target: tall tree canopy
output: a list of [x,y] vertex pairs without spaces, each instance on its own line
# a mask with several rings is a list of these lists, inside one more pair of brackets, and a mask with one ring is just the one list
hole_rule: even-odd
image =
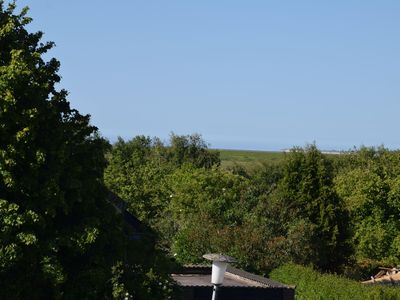
[[347,229],[346,226],[347,219],[342,202],[334,190],[333,177],[333,167],[331,161],[318,150],[315,145],[309,145],[304,149],[296,148],[292,150],[285,160],[284,167],[283,177],[278,186],[276,195],[280,201],[282,208],[288,208],[292,215],[304,220],[310,224],[313,229],[310,242],[315,251],[313,262],[315,265],[323,269],[333,269],[343,263],[347,255],[348,255],[345,242]]
[[142,220],[149,223],[153,223],[160,215],[167,204],[162,189],[165,177],[185,164],[189,164],[196,168],[201,168],[210,169],[220,164],[219,152],[208,149],[206,144],[200,135],[196,134],[188,135],[179,135],[171,134],[169,143],[166,145],[157,138],[153,138],[142,136],[137,136],[126,142],[120,137],[107,155],[109,164],[105,172],[105,182],[110,189],[124,199],[129,203],[129,210]]
[[335,180],[335,186],[339,195],[343,200],[350,217],[351,243],[354,249],[354,255],[357,262],[362,265],[374,264],[379,265],[398,265],[400,261],[400,222],[399,218],[400,212],[400,151],[390,151],[382,147],[378,148],[363,148],[348,156]]
[[[55,86],[60,80],[58,73],[60,63],[55,59],[43,61],[43,55],[54,46],[52,42],[41,43],[42,32],[29,33],[25,28],[31,20],[27,15],[27,7],[20,13],[15,13],[15,2],[7,5],[0,1],[0,279],[1,295],[8,299],[31,298],[104,298],[123,295],[129,290],[120,279],[129,277],[124,269],[129,269],[129,263],[137,268],[138,264],[129,257],[128,249],[137,251],[123,234],[124,226],[113,207],[107,201],[107,194],[102,181],[105,162],[104,152],[108,145],[98,134],[96,128],[90,125],[88,115],[83,115],[70,107],[65,90],[57,90]],[[152,296],[147,294],[151,283],[145,284],[139,274],[146,274],[146,267],[140,265],[140,270],[133,271],[129,282],[138,284],[130,293],[149,300]],[[154,296],[164,285],[157,282],[158,288],[153,289]]]

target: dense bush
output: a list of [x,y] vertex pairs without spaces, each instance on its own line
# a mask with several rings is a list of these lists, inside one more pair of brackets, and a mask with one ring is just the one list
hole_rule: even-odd
[[274,270],[270,273],[270,278],[289,285],[295,285],[296,299],[300,300],[327,299],[343,299],[362,300],[369,299],[396,300],[400,299],[400,288],[384,286],[372,286],[364,285],[356,281],[335,275],[329,274],[322,274],[316,271],[311,268],[293,264],[286,264]]

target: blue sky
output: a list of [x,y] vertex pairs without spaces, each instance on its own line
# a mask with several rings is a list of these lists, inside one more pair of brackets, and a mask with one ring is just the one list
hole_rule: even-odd
[[91,1],[19,0],[20,7],[27,5],[31,8],[30,14],[34,19],[29,30],[44,30],[46,40],[54,40],[57,46],[50,54],[61,61],[62,86],[70,92],[69,99],[73,107],[92,116],[92,123],[98,127],[103,135],[114,141],[118,135],[128,139],[139,134],[157,136],[166,140],[172,131],[178,134],[200,133],[213,148],[225,148],[275,150],[315,142],[322,149],[348,149],[354,146],[383,144],[390,148],[400,148],[399,126],[400,100],[400,1],[370,1],[366,0],[318,1],[266,1],[205,0],[199,1],[151,0]]

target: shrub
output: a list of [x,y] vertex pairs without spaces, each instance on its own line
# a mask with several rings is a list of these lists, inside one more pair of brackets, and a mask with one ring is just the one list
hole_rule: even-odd
[[283,283],[296,286],[296,299],[300,300],[305,299],[309,300],[316,299],[351,299],[355,300],[376,299],[400,299],[400,288],[378,285],[371,286],[362,284],[356,281],[345,278],[337,275],[329,274],[322,274],[316,271],[311,268],[293,264],[287,264],[274,270],[270,274],[270,278],[277,280]]

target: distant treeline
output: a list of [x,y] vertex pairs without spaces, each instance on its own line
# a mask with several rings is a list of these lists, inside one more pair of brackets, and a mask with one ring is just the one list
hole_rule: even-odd
[[313,143],[303,148],[295,148],[285,154],[283,160],[269,164],[265,163],[249,171],[237,165],[228,169],[220,167],[219,153],[215,150],[209,151],[206,144],[199,135],[180,136],[172,134],[169,143],[165,144],[156,138],[138,136],[129,141],[118,140],[107,155],[109,165],[105,172],[105,181],[108,187],[128,202],[130,211],[153,228],[159,234],[159,245],[182,263],[200,263],[202,254],[209,252],[222,252],[236,257],[244,269],[267,275],[272,269],[288,262],[311,266],[324,271],[333,271],[355,278],[368,277],[373,269],[379,265],[393,266],[400,263],[400,152],[382,148],[361,148],[346,155],[334,156],[322,154]]

